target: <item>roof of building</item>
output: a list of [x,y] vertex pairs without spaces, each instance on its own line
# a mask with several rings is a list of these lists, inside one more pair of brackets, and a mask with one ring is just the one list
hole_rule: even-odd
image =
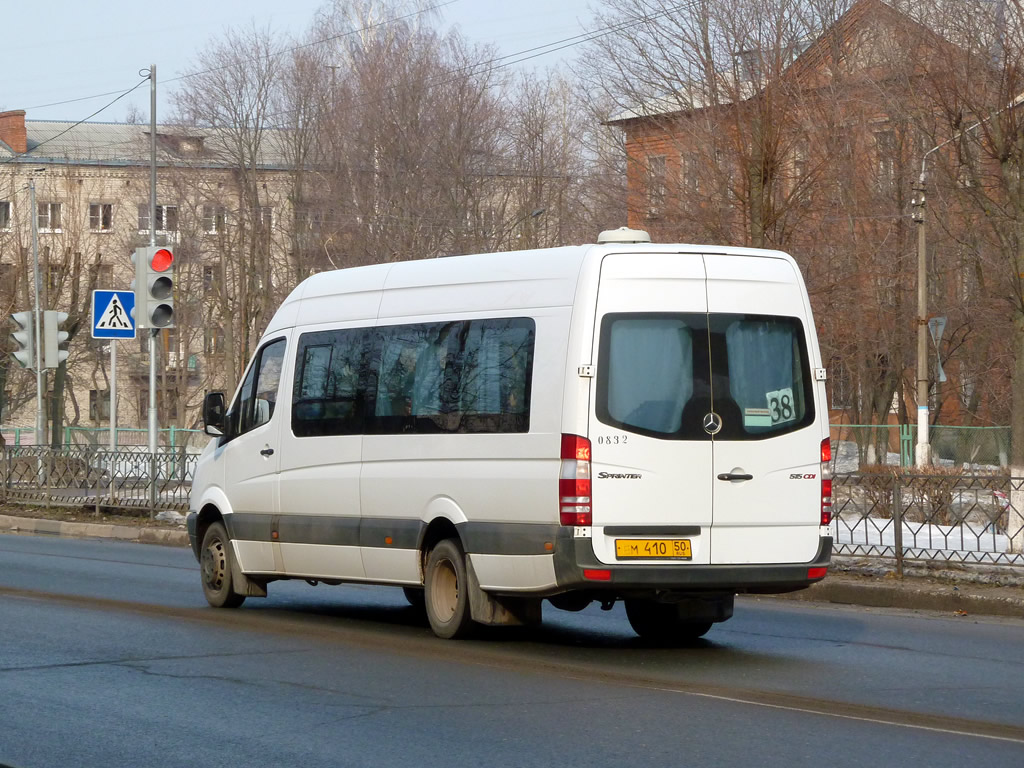
[[[27,152],[18,154],[0,140],[0,162],[43,164],[48,163],[127,166],[148,165],[150,161],[150,126],[146,124],[26,120]],[[157,125],[157,161],[159,165],[185,165],[207,167],[224,167],[238,165],[231,162],[230,139],[227,131],[215,128]],[[286,164],[283,148],[283,131],[274,129],[265,131],[258,165],[265,169],[283,168]]]

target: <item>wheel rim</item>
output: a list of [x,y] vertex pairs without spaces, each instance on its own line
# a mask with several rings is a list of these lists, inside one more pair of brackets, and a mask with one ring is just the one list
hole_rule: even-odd
[[204,582],[208,588],[214,591],[219,591],[223,586],[227,570],[227,559],[223,542],[218,538],[214,538],[203,551],[201,562],[202,573]]
[[459,588],[457,574],[453,563],[448,559],[444,559],[437,562],[431,580],[430,602],[433,614],[442,622],[449,622],[455,614],[459,596]]

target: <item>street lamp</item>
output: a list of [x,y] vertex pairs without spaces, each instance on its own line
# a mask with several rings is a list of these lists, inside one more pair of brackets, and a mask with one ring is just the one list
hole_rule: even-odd
[[918,438],[916,449],[915,466],[920,469],[931,464],[931,449],[929,435],[930,410],[929,405],[929,381],[927,365],[927,275],[925,213],[925,186],[928,157],[943,147],[967,134],[1000,114],[1024,103],[1024,91],[1015,97],[1011,103],[928,150],[922,155],[921,170],[917,183],[913,187],[914,195],[911,202],[914,210],[912,215],[918,229],[918,299],[917,328],[917,392]]

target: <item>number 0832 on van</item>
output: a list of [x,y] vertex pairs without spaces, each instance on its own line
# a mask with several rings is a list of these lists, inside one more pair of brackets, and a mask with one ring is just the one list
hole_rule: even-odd
[[213,437],[200,459],[192,489],[188,527],[205,594],[212,606],[237,607],[248,597],[265,597],[273,581],[298,578],[319,584],[370,583],[398,586],[441,638],[462,637],[476,626],[541,622],[543,606],[578,611],[595,601],[607,609],[623,600],[628,620],[640,635],[660,642],[689,641],[731,617],[737,593],[780,593],[804,588],[825,577],[831,554],[829,444],[823,370],[805,285],[792,257],[777,251],[648,242],[646,233],[624,229],[605,232],[594,245],[383,264],[318,274],[300,283],[273,316],[232,399],[211,392],[204,405],[205,430]]

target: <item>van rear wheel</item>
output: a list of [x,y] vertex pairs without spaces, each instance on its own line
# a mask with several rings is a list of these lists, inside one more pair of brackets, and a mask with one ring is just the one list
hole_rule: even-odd
[[241,606],[246,596],[233,591],[232,572],[233,555],[229,538],[223,523],[218,521],[211,524],[204,535],[202,544],[200,560],[202,585],[205,597],[210,605],[214,607],[235,608]]
[[451,539],[445,539],[438,543],[428,555],[424,585],[424,599],[427,616],[432,629],[436,636],[447,639],[465,638],[472,626],[468,595],[468,577],[464,553],[458,543]]
[[638,635],[644,639],[661,644],[684,643],[698,639],[708,632],[712,626],[713,621],[689,620],[680,615],[679,605],[671,603],[662,603],[650,600],[626,599],[625,604],[627,617],[631,626]]

